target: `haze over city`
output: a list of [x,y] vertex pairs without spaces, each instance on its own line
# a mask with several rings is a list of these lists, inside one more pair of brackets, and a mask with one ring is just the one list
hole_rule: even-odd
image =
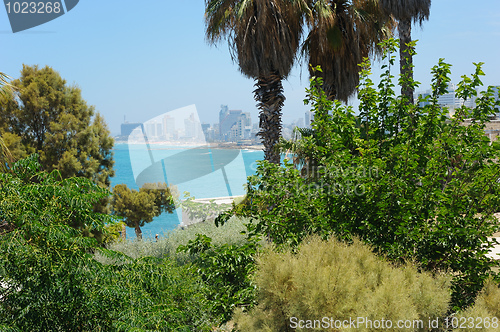
[[[13,34],[5,11],[0,9],[0,35],[3,51],[1,57],[2,71],[14,78],[18,77],[23,64],[54,67],[70,84],[77,84],[82,90],[82,94],[89,105],[94,105],[106,120],[113,135],[119,134],[125,116],[129,122],[143,122],[163,113],[192,104],[196,105],[201,122],[217,123],[221,104],[251,114],[253,123],[257,122],[258,113],[252,93],[254,81],[244,77],[231,59],[226,41],[215,47],[206,44],[204,27],[204,2],[114,1],[81,1],[72,11],[55,20],[29,30]],[[422,83],[420,90],[428,89],[430,81],[430,69],[441,57],[452,64],[452,82],[457,83],[462,75],[471,73],[474,69],[473,62],[485,62],[483,84],[500,85],[500,68],[498,64],[500,29],[500,1],[486,0],[472,4],[464,0],[439,0],[432,3],[429,20],[424,22],[422,28],[413,26],[413,38],[418,39],[417,54],[414,59],[416,80]],[[286,99],[283,114],[283,123],[290,123],[302,117],[309,107],[303,105],[308,78],[305,65],[297,65],[284,85]],[[381,71],[373,70],[377,77]]]

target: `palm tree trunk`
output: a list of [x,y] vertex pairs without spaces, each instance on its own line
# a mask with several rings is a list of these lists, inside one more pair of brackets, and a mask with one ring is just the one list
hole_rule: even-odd
[[412,55],[408,53],[409,47],[408,45],[411,41],[411,19],[405,19],[399,21],[398,27],[400,42],[400,72],[403,77],[405,77],[405,81],[401,88],[401,95],[406,97],[409,104],[414,104],[414,99],[413,95],[414,93],[413,88],[406,83],[408,79],[413,80],[413,68],[411,67],[412,63]]
[[255,85],[257,87],[254,93],[254,97],[257,102],[257,106],[260,110],[259,114],[260,122],[260,130],[258,134],[261,138],[264,147],[265,159],[273,163],[278,164],[280,163],[280,156],[279,152],[276,148],[276,144],[277,144],[281,135],[281,119],[282,109],[285,98],[283,93],[282,78],[276,73],[273,74],[259,77]]

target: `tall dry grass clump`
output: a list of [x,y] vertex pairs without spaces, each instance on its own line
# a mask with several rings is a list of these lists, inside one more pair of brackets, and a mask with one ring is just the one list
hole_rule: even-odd
[[[179,228],[166,232],[160,236],[158,242],[152,239],[145,239],[141,241],[133,240],[128,240],[109,244],[108,249],[120,252],[134,259],[142,257],[171,258],[182,264],[192,261],[187,253],[178,253],[177,248],[181,245],[186,245],[190,240],[194,240],[197,234],[203,234],[213,239],[212,243],[217,246],[224,244],[244,244],[246,236],[242,232],[246,229],[244,224],[248,221],[244,218],[232,217],[230,221],[219,227],[216,226],[213,220],[202,222],[183,228]],[[106,264],[113,264],[117,262],[96,252],[95,258],[100,262]]]
[[448,321],[448,325],[452,327],[458,327],[452,331],[500,331],[500,291],[499,284],[494,281],[490,278],[485,283],[484,287],[478,296],[473,306],[456,316],[455,320],[452,316]]
[[[428,320],[445,316],[450,300],[449,279],[442,276],[433,277],[426,273],[419,273],[413,265],[395,267],[374,254],[369,247],[357,241],[350,245],[333,239],[326,242],[314,236],[302,244],[297,254],[288,252],[280,253],[270,251],[263,254],[258,258],[258,269],[254,279],[259,289],[259,305],[249,312],[237,311],[235,315],[235,321],[240,331],[290,331],[301,330],[296,324],[303,319],[302,326],[306,327],[307,321],[319,320],[324,324],[316,330],[325,330],[325,316],[331,322],[337,320],[356,320],[360,317],[373,321],[383,319],[392,321],[392,330],[400,331],[420,330],[416,324],[414,328],[399,328],[395,326],[397,321],[422,321],[424,327],[428,327]],[[357,326],[357,331],[368,331],[381,330],[367,324]]]

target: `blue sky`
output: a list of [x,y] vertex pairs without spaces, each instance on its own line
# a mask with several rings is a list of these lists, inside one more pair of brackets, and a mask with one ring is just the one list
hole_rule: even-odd
[[[142,122],[168,111],[192,104],[196,105],[201,121],[216,123],[221,103],[231,108],[251,112],[254,123],[258,114],[252,92],[254,82],[241,75],[236,64],[232,62],[225,42],[216,47],[208,45],[204,38],[204,1],[184,1],[80,0],[79,4],[70,12],[46,24],[18,33],[12,33],[5,9],[0,7],[0,70],[14,78],[18,77],[23,64],[54,67],[68,83],[80,86],[84,98],[104,116],[113,134],[118,134],[125,115],[129,122]],[[487,85],[500,85],[500,0],[467,1],[463,0],[433,0],[429,21],[424,22],[423,27],[413,27],[413,38],[419,40],[415,60],[415,79],[422,83],[421,90],[428,89],[430,82],[430,69],[441,58],[452,64],[452,79],[455,84],[462,75],[474,72],[473,62],[485,62],[483,82]],[[304,67],[297,66],[284,84],[286,100],[283,112],[283,120],[288,123],[302,116],[307,109],[303,104],[308,77]]]

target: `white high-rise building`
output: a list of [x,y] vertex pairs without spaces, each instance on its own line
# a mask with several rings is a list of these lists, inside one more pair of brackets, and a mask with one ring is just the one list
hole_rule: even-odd
[[241,139],[250,139],[251,135],[252,127],[251,116],[249,112],[241,112],[238,117],[235,124],[231,128],[230,139],[233,141],[237,141]]
[[175,124],[175,119],[169,115],[165,115],[162,120],[163,124],[163,137],[167,140],[177,139]]
[[161,123],[153,122],[148,122],[150,123],[145,123],[145,128],[146,134],[149,139],[153,139],[156,140],[162,137],[162,127]]
[[314,113],[310,111],[306,111],[305,114],[305,128],[311,128],[311,122],[313,121],[314,117]]
[[[465,100],[456,96],[456,90],[457,86],[453,83],[449,83],[447,91],[448,92],[438,97],[438,105],[443,107],[447,107],[451,116],[455,113],[455,110],[465,105],[468,108],[473,108],[477,105],[475,103],[476,97],[472,95],[470,99]],[[433,95],[431,90],[426,90],[425,92],[421,92],[415,93],[415,100],[418,100],[418,96],[424,97]],[[427,100],[424,102],[420,102],[419,105],[421,107],[430,104]]]

